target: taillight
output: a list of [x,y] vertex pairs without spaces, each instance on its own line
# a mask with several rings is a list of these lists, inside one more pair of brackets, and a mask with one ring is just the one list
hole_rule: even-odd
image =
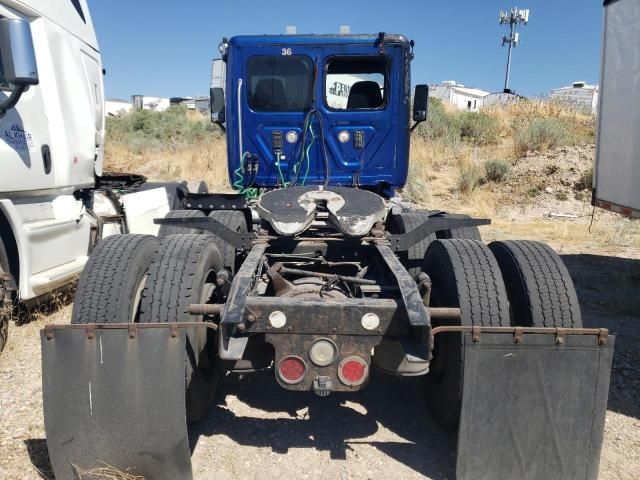
[[306,373],[306,364],[300,357],[294,356],[287,356],[281,360],[278,366],[278,372],[281,380],[288,384],[296,384],[303,380]]
[[341,382],[348,386],[358,386],[364,383],[369,373],[369,365],[361,358],[356,356],[352,356],[343,359],[338,366],[338,376]]

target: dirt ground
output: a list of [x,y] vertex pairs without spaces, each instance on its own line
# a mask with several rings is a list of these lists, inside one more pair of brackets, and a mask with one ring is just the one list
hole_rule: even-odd
[[[243,378],[226,378],[219,392],[217,403],[206,420],[191,429],[195,478],[240,479],[302,478],[307,479],[373,479],[396,478],[441,480],[454,478],[455,435],[441,430],[435,425],[426,408],[419,379],[399,379],[377,374],[361,394],[317,398],[312,395],[283,392],[268,373]],[[602,480],[630,480],[639,478],[640,462],[640,316],[639,311],[621,312],[614,288],[607,288],[607,279],[623,278],[627,281],[640,271],[640,251],[627,252],[627,257],[603,255],[585,249],[572,251],[563,246],[563,256],[577,285],[587,326],[608,327],[617,337],[600,473]],[[21,326],[12,325],[9,343],[0,358],[0,479],[53,479],[47,453],[42,414],[39,331],[45,323],[65,323],[70,321],[71,305],[64,305],[56,312]]]

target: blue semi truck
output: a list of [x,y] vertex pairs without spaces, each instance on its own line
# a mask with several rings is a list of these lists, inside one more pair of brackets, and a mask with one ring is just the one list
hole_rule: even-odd
[[181,208],[155,221],[161,225],[159,238],[142,235],[117,235],[101,241],[92,254],[79,282],[70,325],[47,325],[42,331],[44,413],[48,447],[56,478],[66,479],[101,462],[154,479],[192,478],[187,421],[197,421],[208,413],[220,373],[270,371],[284,394],[339,395],[364,389],[375,369],[388,375],[424,377],[426,400],[439,423],[458,429],[457,478],[462,479],[596,479],[601,448],[614,338],[604,329],[584,328],[574,286],[559,256],[543,243],[523,241],[482,242],[478,227],[489,221],[440,211],[400,210],[391,200],[407,179],[411,132],[417,124],[427,119],[427,85],[411,86],[410,68],[415,44],[403,35],[380,33],[369,35],[305,35],[239,36],[220,42],[211,91],[211,118],[226,131],[229,179],[236,193],[191,193],[181,197]]

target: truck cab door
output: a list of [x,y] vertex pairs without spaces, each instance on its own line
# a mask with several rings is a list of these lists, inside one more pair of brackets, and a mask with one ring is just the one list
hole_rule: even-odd
[[[325,140],[332,161],[331,174],[334,183],[350,186],[371,185],[381,182],[393,183],[392,179],[397,162],[397,151],[395,147],[395,134],[394,123],[396,115],[392,92],[392,58],[376,53],[338,55],[330,56],[323,61],[323,79],[317,101],[318,108],[326,120],[325,131]],[[374,50],[370,46],[366,50]]]

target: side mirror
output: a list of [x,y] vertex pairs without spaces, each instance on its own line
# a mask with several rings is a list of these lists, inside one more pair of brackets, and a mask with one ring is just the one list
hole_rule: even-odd
[[31,85],[37,85],[39,81],[35,56],[35,51],[29,23],[25,20],[0,18],[0,83],[13,85],[15,87],[8,98],[0,104],[0,116],[16,105],[24,91]]
[[413,111],[413,120],[418,123],[426,121],[427,117],[428,105],[428,85],[423,84],[419,85],[416,85],[414,94]]
[[226,75],[226,63],[221,59],[214,59],[212,63],[212,71],[210,93],[210,99],[211,121],[220,125],[225,124],[225,97]]
[[210,90],[210,100],[211,122],[220,124],[225,123],[225,97],[224,90],[218,87],[214,88],[212,87]]

